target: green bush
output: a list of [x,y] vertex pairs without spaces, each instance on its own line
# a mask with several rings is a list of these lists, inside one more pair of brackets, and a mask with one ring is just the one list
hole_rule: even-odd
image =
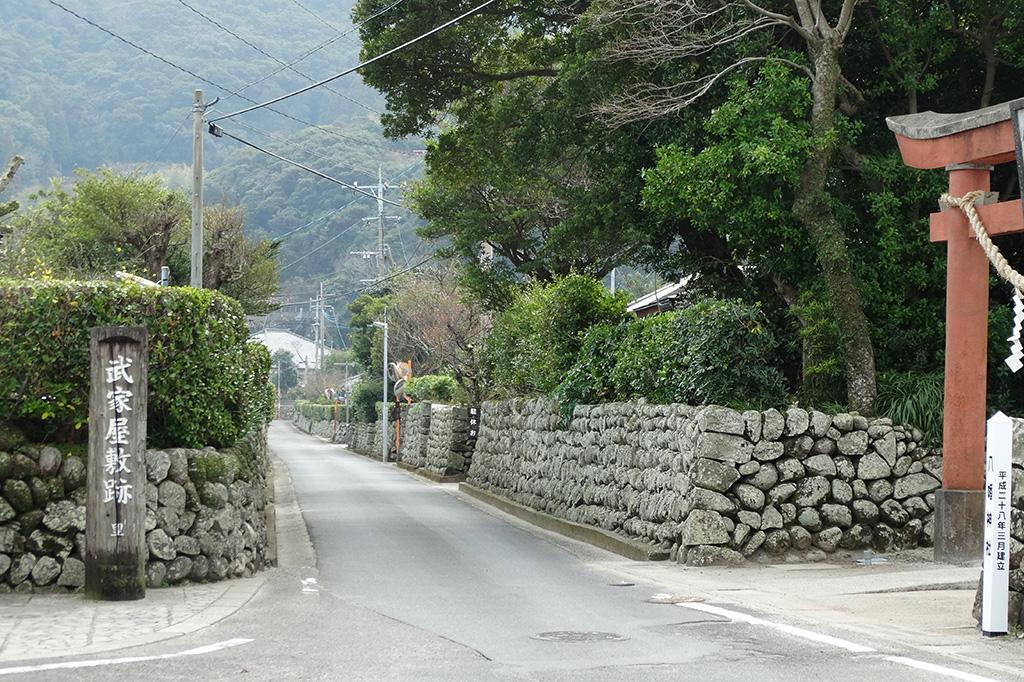
[[585,332],[594,325],[620,322],[626,318],[624,295],[615,296],[607,292],[599,281],[586,276],[570,275],[548,285],[536,284],[525,289],[516,296],[509,308],[497,316],[486,349],[486,360],[495,386],[498,390],[511,395],[527,395],[550,392],[557,388],[573,365],[579,352]]
[[378,420],[378,405],[381,400],[383,389],[382,380],[364,379],[353,389],[351,397],[351,418],[356,421],[372,423]]
[[685,309],[626,322],[619,325],[594,327],[587,333],[576,361],[556,392],[566,410],[577,404],[643,399],[655,403],[719,404],[740,407],[765,407],[785,402],[784,379],[776,363],[776,343],[758,307],[732,301],[709,299]]
[[876,400],[876,410],[878,414],[891,418],[896,424],[907,424],[921,429],[928,443],[937,443],[941,441],[942,435],[944,392],[944,372],[925,373],[911,372],[889,372],[878,375],[878,388]]
[[249,342],[243,311],[236,301],[213,291],[171,287],[148,288],[118,282],[0,281],[0,377],[0,410],[37,439],[82,440],[88,419],[90,360],[88,347],[91,326],[145,325],[149,333],[149,377],[148,443],[158,447],[226,446],[271,417],[274,403],[273,389],[268,380],[270,360],[266,347]]
[[305,417],[314,421],[328,421],[333,419],[335,407],[333,403],[328,404],[302,400],[298,400],[295,404],[294,410]]
[[406,384],[406,394],[417,402],[453,403],[460,400],[462,392],[460,387],[453,377],[445,375],[424,375],[414,377]]

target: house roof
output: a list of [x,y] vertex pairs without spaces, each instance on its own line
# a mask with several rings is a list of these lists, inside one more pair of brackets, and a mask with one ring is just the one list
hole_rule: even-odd
[[688,276],[678,282],[667,284],[659,288],[652,292],[631,301],[626,307],[629,312],[639,313],[653,309],[659,309],[676,298],[690,280]]
[[284,350],[291,353],[296,364],[301,369],[318,369],[316,346],[315,342],[292,332],[280,330],[265,330],[250,337],[252,341],[257,341],[264,344],[272,354],[280,350]]

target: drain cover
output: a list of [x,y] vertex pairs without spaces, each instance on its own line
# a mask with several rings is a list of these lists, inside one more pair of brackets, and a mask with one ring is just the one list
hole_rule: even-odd
[[630,582],[626,581],[618,581],[616,582],[610,583],[607,585],[614,587],[628,587],[635,586],[635,583]]
[[533,639],[545,641],[573,643],[588,642],[623,641],[630,639],[627,636],[615,633],[591,631],[552,631],[539,633],[532,636]]
[[679,604],[686,603],[703,602],[704,599],[697,597],[664,593],[659,593],[651,596],[646,601],[650,603],[663,604]]

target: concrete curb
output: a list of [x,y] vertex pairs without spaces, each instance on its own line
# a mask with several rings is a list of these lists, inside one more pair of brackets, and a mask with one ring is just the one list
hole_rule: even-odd
[[442,475],[429,469],[416,467],[404,462],[396,462],[398,467],[436,483],[463,483],[466,479],[465,474],[446,475]]
[[600,529],[570,521],[527,507],[493,494],[470,484],[462,482],[459,486],[459,491],[500,510],[539,527],[597,547],[636,561],[666,561],[669,557],[669,551],[655,548]]

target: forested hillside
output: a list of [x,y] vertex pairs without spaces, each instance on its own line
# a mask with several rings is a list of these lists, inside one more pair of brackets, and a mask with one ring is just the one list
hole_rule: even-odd
[[[3,1],[3,39],[0,43],[0,160],[19,154],[26,159],[11,190],[22,198],[55,176],[69,177],[76,168],[94,169],[103,166],[160,173],[172,187],[190,190],[192,90],[202,88],[208,101],[221,97],[212,116],[304,86],[308,76],[318,79],[357,63],[360,47],[358,32],[352,30],[350,0],[267,0],[259,3],[237,0],[157,0],[141,3],[118,0],[59,0],[63,6],[157,56],[151,56],[47,2]],[[290,232],[278,252],[285,292],[332,273],[348,285],[370,275],[365,264],[347,253],[375,245],[376,229],[360,220],[376,212],[376,202],[226,139],[206,136],[207,201],[242,205],[246,214],[246,232],[252,236],[277,238]],[[385,141],[376,122],[383,100],[354,74],[275,107],[281,114],[263,110],[226,122],[225,129],[258,145],[350,183],[375,184],[380,165],[387,181],[397,184],[421,173],[418,140]],[[395,260],[400,265],[413,248],[415,221],[397,209],[404,220],[387,223]]]

